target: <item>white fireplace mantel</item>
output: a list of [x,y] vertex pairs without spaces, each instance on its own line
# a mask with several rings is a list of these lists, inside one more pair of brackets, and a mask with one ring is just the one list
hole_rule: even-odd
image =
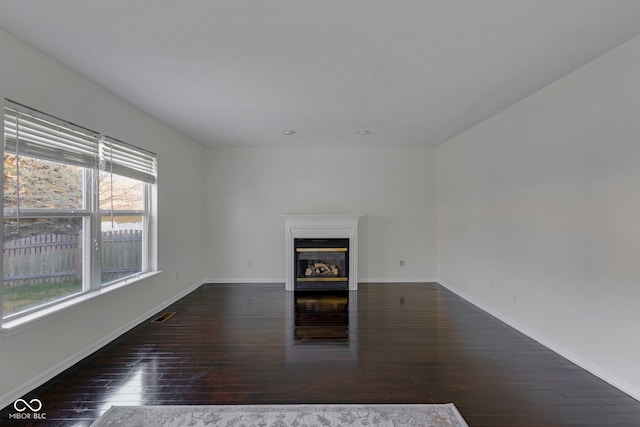
[[285,245],[285,290],[294,291],[294,239],[299,238],[349,238],[349,291],[357,291],[358,279],[357,261],[358,257],[358,221],[361,215],[299,215],[285,214]]

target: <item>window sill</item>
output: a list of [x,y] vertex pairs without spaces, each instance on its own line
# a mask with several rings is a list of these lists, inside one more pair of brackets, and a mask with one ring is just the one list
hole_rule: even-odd
[[98,290],[87,292],[59,303],[13,319],[3,321],[1,331],[3,337],[9,336],[29,327],[33,326],[66,313],[80,306],[94,301],[104,295],[143,280],[153,277],[162,273],[162,271],[155,271],[146,273],[107,285]]

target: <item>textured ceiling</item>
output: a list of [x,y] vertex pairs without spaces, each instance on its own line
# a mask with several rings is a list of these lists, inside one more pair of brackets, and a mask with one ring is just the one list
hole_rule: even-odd
[[[42,51],[64,63],[176,129],[205,145],[396,146],[435,146],[460,133],[640,33],[640,1],[634,0],[289,0],[108,0],[0,1],[0,26]],[[292,136],[282,134],[288,129],[297,131]],[[372,131],[368,136],[358,135],[361,130]]]

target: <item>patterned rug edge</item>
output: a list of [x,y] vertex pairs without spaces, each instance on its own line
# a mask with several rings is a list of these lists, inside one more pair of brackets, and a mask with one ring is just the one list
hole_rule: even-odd
[[[420,411],[439,414],[435,417],[437,423],[423,424],[413,424],[437,427],[469,427],[460,413],[453,403],[441,404],[317,404],[283,405],[272,404],[266,405],[184,405],[112,406],[97,420],[90,427],[160,426],[177,426],[180,418],[191,414],[190,425],[197,426],[218,425],[216,417],[221,414],[227,417],[233,414],[242,414],[246,416],[257,417],[299,414],[307,414],[322,418],[322,424],[327,426],[340,425],[351,425],[350,421],[361,421],[362,415],[354,416],[366,412],[368,418],[371,412],[382,415],[383,420],[390,410],[393,415],[410,421],[416,419],[416,411]],[[390,425],[376,422],[379,417],[375,417],[367,420],[369,426]],[[336,413],[340,414],[340,421],[326,417]],[[441,417],[443,411],[447,414],[447,419]],[[149,419],[150,414],[154,419]],[[290,425],[286,423],[280,425]]]

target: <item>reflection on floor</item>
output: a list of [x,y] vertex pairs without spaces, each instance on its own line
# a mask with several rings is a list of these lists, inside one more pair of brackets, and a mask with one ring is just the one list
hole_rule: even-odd
[[297,292],[294,297],[295,301],[294,316],[294,344],[307,344],[328,343],[349,345],[349,327],[348,292],[319,293],[315,292]]

